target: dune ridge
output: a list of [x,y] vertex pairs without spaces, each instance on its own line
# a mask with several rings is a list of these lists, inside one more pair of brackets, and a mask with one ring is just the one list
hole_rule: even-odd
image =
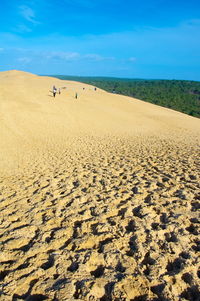
[[[91,301],[184,300],[199,300],[199,233],[200,167],[199,163],[200,153],[200,121],[196,118],[132,98],[108,93],[89,85],[47,77],[42,77],[29,73],[14,70],[0,73],[0,139],[1,143],[0,170],[0,211],[1,215],[0,232],[0,300],[84,300]],[[61,88],[61,94],[53,98],[51,91],[53,84]],[[78,100],[74,99],[78,92]]]

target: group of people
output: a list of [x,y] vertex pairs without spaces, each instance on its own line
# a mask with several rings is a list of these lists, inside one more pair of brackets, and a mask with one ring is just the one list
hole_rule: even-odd
[[[55,86],[54,84],[52,91],[54,99],[57,93],[60,94],[61,94],[61,88],[58,88],[58,90]],[[78,94],[76,91],[75,95],[75,99],[78,99]],[[95,87],[94,90],[95,91],[98,89]],[[85,90],[85,88],[82,89]]]
[[[58,90],[55,86],[54,84],[52,91],[54,99],[57,93],[60,94],[61,94],[61,90],[59,87]],[[75,96],[76,100],[78,97],[78,93],[76,93]]]

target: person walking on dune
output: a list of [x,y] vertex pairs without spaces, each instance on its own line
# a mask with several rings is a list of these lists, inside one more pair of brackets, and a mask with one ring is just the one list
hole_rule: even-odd
[[78,97],[78,93],[75,94],[75,99],[79,98]]
[[55,98],[57,90],[57,89],[54,85],[53,87],[53,97]]

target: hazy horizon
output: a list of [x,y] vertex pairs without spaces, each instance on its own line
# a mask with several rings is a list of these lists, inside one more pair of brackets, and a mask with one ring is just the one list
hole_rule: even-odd
[[111,78],[132,80],[164,80],[169,80],[174,81],[172,80],[185,81],[195,81],[199,82],[200,80],[193,80],[177,78],[178,79],[170,78],[150,78],[132,77],[123,77],[113,76],[95,75],[94,76],[88,75],[78,75],[60,74],[38,74],[36,75],[43,76],[61,76],[72,77],[89,78]]
[[31,73],[35,74],[39,76],[49,76],[51,77],[56,76],[54,77],[61,76],[70,77],[89,78],[97,78],[110,79],[135,80],[141,80],[158,81],[163,81],[167,80],[172,81],[193,81],[200,82],[200,80],[195,80],[176,78],[149,78],[135,77],[115,76],[97,75],[81,75],[63,74],[51,74],[49,73],[45,74],[35,73],[30,71],[19,69],[7,69],[9,70],[4,70],[0,71],[1,72],[11,71],[15,70],[25,72]]

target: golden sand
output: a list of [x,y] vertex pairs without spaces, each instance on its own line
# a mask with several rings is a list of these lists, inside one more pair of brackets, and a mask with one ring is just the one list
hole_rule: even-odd
[[[85,84],[46,77],[42,77],[19,71],[0,72],[0,300],[26,300],[30,301],[51,300],[123,301],[188,300],[199,301],[199,254],[200,248],[198,236],[199,232],[200,168],[199,162],[200,120],[180,113],[132,98],[112,94]],[[51,91],[53,85],[61,89],[61,94],[53,98]],[[74,99],[78,92],[78,100]]]

